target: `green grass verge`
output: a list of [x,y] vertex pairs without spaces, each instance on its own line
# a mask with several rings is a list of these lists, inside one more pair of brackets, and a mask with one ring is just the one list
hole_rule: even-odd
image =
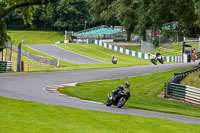
[[190,133],[198,133],[200,129],[200,125],[190,124],[185,124],[183,123],[155,118],[147,118],[128,115],[115,114],[84,110],[66,107],[49,105],[41,104],[33,102],[29,102],[0,97],[0,132],[3,133],[31,133],[35,132],[40,133],[56,133],[54,132],[61,133],[109,133],[136,132],[143,133],[147,132],[158,133],[181,133],[185,132]]
[[14,42],[14,46],[18,46],[23,39],[25,39],[24,45],[31,44],[52,44],[57,41],[64,40],[64,32],[48,31],[8,31],[8,36],[9,34],[11,38]]
[[[142,65],[146,65],[151,64],[149,60],[142,59],[134,57],[124,54],[110,50],[94,44],[72,44],[70,45],[60,45],[60,47],[80,54],[83,55],[99,60],[109,63],[111,63],[112,55],[115,55],[117,58],[117,64],[115,66],[121,67],[122,66],[131,66]],[[112,64],[108,64],[108,66],[110,65],[114,66]]]
[[200,88],[200,82],[199,84],[200,78],[200,71],[194,73],[192,73],[187,76],[181,83],[182,84],[191,86],[195,87]]
[[137,108],[141,109],[157,111],[177,114],[200,117],[200,107],[197,107],[185,104],[175,101],[165,99],[157,97],[159,93],[161,93],[164,89],[165,85],[164,85],[168,80],[172,78],[175,72],[179,72],[184,70],[188,70],[190,68],[182,68],[178,69],[164,72],[151,74],[147,75],[139,76],[128,78],[112,80],[110,80],[91,82],[81,83],[74,87],[65,87],[59,92],[69,95],[81,98],[105,103],[107,99],[107,94],[116,89],[116,87],[128,80],[131,84],[130,89],[131,93],[131,97],[130,98],[125,105],[125,106],[133,108]]

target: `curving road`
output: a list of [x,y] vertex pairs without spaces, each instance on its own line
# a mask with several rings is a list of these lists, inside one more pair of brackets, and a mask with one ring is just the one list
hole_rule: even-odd
[[78,54],[68,50],[62,48],[55,45],[42,44],[40,45],[25,45],[28,47],[32,49],[51,56],[55,57],[55,58],[63,60],[71,63],[80,64],[108,64],[108,63],[101,61],[85,56]]
[[194,63],[189,64],[171,64],[161,65],[153,66],[155,65],[142,66],[138,66],[119,68],[95,69],[87,70],[83,70],[55,72],[26,73],[20,73],[0,74],[0,96],[29,101],[32,101],[40,103],[55,105],[59,105],[78,108],[89,110],[93,110],[105,112],[125,114],[128,114],[136,116],[153,117],[164,119],[172,120],[187,123],[200,124],[200,118],[199,118],[163,113],[128,108],[120,109],[113,107],[106,107],[105,105],[94,103],[84,101],[74,98],[70,98],[51,93],[44,90],[45,86],[50,86],[62,84],[73,83],[98,80],[113,79],[127,77],[147,74],[164,71],[187,66],[194,65]]

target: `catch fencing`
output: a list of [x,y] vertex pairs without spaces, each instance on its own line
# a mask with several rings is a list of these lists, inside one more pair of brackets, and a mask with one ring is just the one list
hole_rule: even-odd
[[[23,52],[22,52],[24,56],[28,57],[29,58],[38,62],[43,63],[54,66],[58,67],[59,65],[59,60],[55,59],[53,59],[41,56],[33,54],[29,52],[23,50]],[[18,52],[18,49],[16,47],[12,46],[12,50],[16,52]],[[7,47],[11,48],[11,45],[10,45]]]
[[153,54],[153,44],[152,43],[148,43],[144,41],[141,40],[141,52],[144,53],[148,53]]
[[171,98],[187,102],[198,105],[200,105],[200,89],[190,86],[180,84],[181,81],[187,76],[191,73],[195,72],[200,71],[200,64],[191,69],[186,71],[175,73],[173,78],[169,80],[169,81],[165,83],[165,98]]

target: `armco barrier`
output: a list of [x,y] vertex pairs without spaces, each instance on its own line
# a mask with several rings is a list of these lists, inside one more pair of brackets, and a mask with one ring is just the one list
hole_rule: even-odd
[[[28,57],[29,58],[38,62],[42,62],[45,61],[45,65],[46,64],[54,66],[59,66],[59,60],[49,58],[37,55],[31,53],[23,50],[23,55]],[[14,50],[16,52],[19,50],[15,47],[13,46],[12,45],[12,50]],[[9,48],[11,47],[10,45]]]
[[181,85],[182,84],[171,83],[171,87],[170,92],[171,98],[184,101],[198,105],[200,105],[200,89],[198,88],[193,87],[189,86]]
[[[150,59],[150,54],[146,53],[142,53],[140,52],[134,51],[120,47],[111,45],[111,44],[106,43],[102,41],[96,40],[94,42],[97,46],[98,45],[111,50],[122,53],[132,56],[139,58],[148,59]],[[187,61],[187,55],[183,55],[183,57],[179,56],[163,56],[164,60],[167,62],[177,62],[181,63],[182,62],[186,63]],[[93,42],[93,41],[87,41],[89,42]]]
[[190,86],[180,84],[180,83],[185,77],[191,73],[195,72],[200,71],[200,64],[196,66],[189,70],[177,73],[174,74],[174,77],[167,82],[165,84],[165,98],[171,98],[187,102],[198,105],[200,105],[200,89]]
[[12,61],[0,61],[0,73],[5,72],[12,72],[13,70],[12,65]]
[[196,53],[197,57],[197,61],[198,60],[200,59],[200,52],[198,52]]

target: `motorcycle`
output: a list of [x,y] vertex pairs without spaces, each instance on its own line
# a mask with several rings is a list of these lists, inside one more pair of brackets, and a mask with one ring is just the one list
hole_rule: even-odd
[[130,91],[126,88],[122,89],[124,90],[118,92],[117,96],[113,94],[112,95],[108,94],[108,98],[106,104],[107,106],[111,106],[112,104],[118,107],[119,108],[123,107],[127,100],[129,99],[130,95]]
[[156,57],[152,55],[150,57],[150,61],[155,65],[157,65],[157,61],[159,61],[162,65],[164,61],[161,55],[157,57]]

